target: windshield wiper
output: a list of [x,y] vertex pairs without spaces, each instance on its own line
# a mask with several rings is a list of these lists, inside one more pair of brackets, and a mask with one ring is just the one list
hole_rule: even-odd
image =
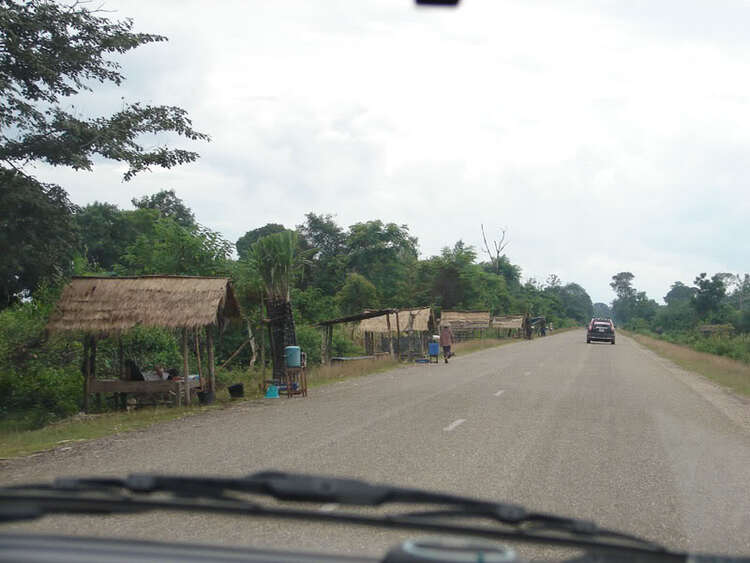
[[[684,561],[685,554],[674,553],[659,545],[634,536],[602,528],[589,521],[530,511],[519,505],[478,500],[473,498],[418,489],[367,483],[361,480],[268,471],[237,478],[142,474],[133,474],[125,478],[60,478],[49,484],[24,485],[0,488],[0,520],[8,521],[33,518],[56,513],[121,513],[157,510],[193,510],[261,516],[336,521],[367,525],[425,530],[531,542],[542,542],[654,555]],[[417,504],[440,505],[446,508],[423,512],[407,512],[382,515],[372,515],[268,506],[249,501],[241,495],[260,495],[283,501],[376,507],[388,504]],[[482,519],[501,526],[470,526],[449,521],[455,519]]]

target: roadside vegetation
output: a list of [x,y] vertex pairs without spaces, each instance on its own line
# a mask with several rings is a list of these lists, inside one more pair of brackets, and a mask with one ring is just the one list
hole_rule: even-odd
[[687,346],[673,343],[662,339],[639,333],[631,333],[628,335],[641,344],[670,360],[684,369],[700,374],[724,386],[741,395],[750,396],[750,364],[714,354],[697,351]]
[[633,286],[634,275],[629,272],[621,272],[613,276],[611,286],[617,296],[610,307],[602,303],[593,304],[595,316],[611,316],[619,326],[634,333],[635,339],[684,367],[702,374],[740,393],[747,394],[750,387],[750,274],[717,273],[711,276],[703,272],[694,278],[692,286],[676,280],[663,299],[665,304],[661,305]]

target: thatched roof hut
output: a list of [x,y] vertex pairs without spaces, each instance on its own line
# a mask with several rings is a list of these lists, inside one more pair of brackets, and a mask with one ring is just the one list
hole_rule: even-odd
[[523,324],[523,315],[513,315],[511,316],[498,316],[493,318],[492,323],[493,328],[508,329],[521,329]]
[[[142,276],[138,277],[76,277],[64,289],[47,326],[50,331],[73,331],[83,333],[84,410],[88,412],[88,401],[90,393],[173,393],[179,403],[181,396],[185,395],[186,404],[190,402],[191,392],[201,389],[213,396],[215,389],[213,326],[221,327],[226,320],[240,317],[239,306],[228,278],[191,277],[187,276]],[[149,326],[182,329],[183,381],[138,381],[118,379],[98,380],[95,374],[96,340],[137,326]],[[206,328],[209,373],[207,378],[200,376],[200,361],[198,382],[190,382],[188,359],[188,331]],[[120,371],[122,376],[124,368],[120,357]],[[198,338],[195,334],[196,351]]]
[[[428,331],[431,315],[431,307],[398,311],[398,326],[401,332],[421,332]],[[360,322],[359,329],[362,332],[385,333],[389,332],[389,327],[385,314],[381,316],[365,319]],[[395,318],[390,318],[390,331],[396,331],[396,323]]]
[[226,319],[239,317],[239,306],[228,278],[219,278],[176,276],[144,276],[140,277],[77,277],[65,288],[48,323],[48,329],[52,331],[78,331],[101,334],[126,330],[139,325],[191,329],[222,324]]
[[450,324],[452,330],[468,330],[489,328],[490,319],[490,311],[442,311],[440,325]]

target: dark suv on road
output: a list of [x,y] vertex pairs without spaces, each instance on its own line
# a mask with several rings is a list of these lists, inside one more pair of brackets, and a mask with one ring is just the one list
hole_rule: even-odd
[[614,324],[611,319],[599,318],[593,318],[588,326],[587,335],[587,343],[591,343],[593,341],[603,341],[610,342],[613,346],[615,343],[615,329]]

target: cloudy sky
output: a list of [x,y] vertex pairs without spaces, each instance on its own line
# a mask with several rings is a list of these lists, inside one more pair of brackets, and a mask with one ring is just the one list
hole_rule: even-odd
[[128,78],[122,88],[104,88],[76,102],[81,111],[93,114],[116,110],[124,100],[178,105],[188,110],[197,129],[211,134],[212,142],[192,147],[203,155],[197,163],[169,171],[156,170],[122,184],[122,166],[102,161],[91,174],[39,168],[40,177],[64,185],[77,205],[106,200],[128,208],[131,197],[171,187],[195,211],[198,220],[233,241],[250,229],[275,221],[291,227],[302,222],[305,212],[332,213],[343,226],[373,218],[409,225],[426,257],[459,240],[481,247],[480,223],[492,230],[508,228],[508,258],[523,267],[525,278],[545,279],[549,273],[583,284],[595,301],[611,301],[610,277],[621,270],[634,272],[636,286],[659,300],[675,280],[691,282],[698,272],[750,271],[748,168],[750,141],[750,37],[746,32],[750,3],[743,1],[538,1],[464,0],[459,10],[417,9],[409,0],[194,1],[104,0],[113,18],[134,18],[137,30],[168,35],[170,42],[141,47],[119,59]]

